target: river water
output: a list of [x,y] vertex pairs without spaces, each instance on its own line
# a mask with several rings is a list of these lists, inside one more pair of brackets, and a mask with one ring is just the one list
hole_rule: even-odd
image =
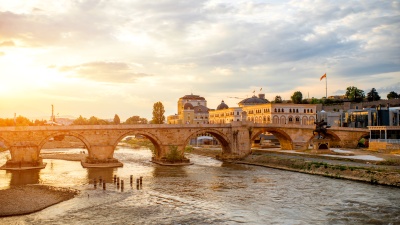
[[[44,160],[47,164],[46,168],[39,171],[8,172],[0,170],[0,190],[13,185],[42,184],[78,189],[82,192],[75,198],[50,207],[39,212],[22,216],[0,218],[0,224],[400,224],[400,188],[374,185],[358,182],[342,180],[261,167],[223,163],[212,158],[189,154],[188,156],[195,165],[179,167],[160,166],[149,162],[151,155],[150,150],[135,150],[127,148],[118,148],[114,156],[125,164],[123,168],[107,169],[85,169],[77,162],[50,159]],[[107,191],[94,187],[92,179],[101,177],[107,181]],[[131,174],[135,179],[142,176],[143,180],[142,188],[138,190],[134,181],[133,187],[129,183]],[[123,191],[113,184],[114,174],[124,180],[125,186]],[[0,164],[5,162],[5,153],[0,153]],[[82,151],[80,149],[63,150],[70,153]]]

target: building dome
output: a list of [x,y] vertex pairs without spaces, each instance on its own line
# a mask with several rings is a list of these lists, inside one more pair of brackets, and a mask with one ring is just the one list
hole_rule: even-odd
[[190,103],[185,103],[184,108],[183,106],[184,110],[190,109],[194,109],[193,105]]
[[238,103],[240,105],[255,105],[269,103],[269,101],[261,96],[259,97],[258,97],[254,95],[250,98],[247,98],[243,100]]
[[223,100],[222,101],[217,107],[217,110],[227,109],[230,107],[226,104],[225,104]]

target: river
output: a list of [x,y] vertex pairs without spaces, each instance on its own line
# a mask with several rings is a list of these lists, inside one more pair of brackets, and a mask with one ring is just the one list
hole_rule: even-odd
[[[400,189],[397,188],[329,178],[261,167],[223,163],[212,158],[190,154],[188,156],[195,165],[179,167],[160,166],[149,162],[151,155],[150,150],[134,150],[121,146],[115,153],[115,157],[125,164],[123,168],[105,169],[83,169],[79,162],[50,159],[43,160],[48,163],[46,168],[39,171],[30,171],[12,172],[0,171],[0,188],[5,189],[11,185],[41,184],[78,189],[82,192],[75,198],[50,207],[36,213],[21,216],[0,218],[0,224],[400,224]],[[101,177],[107,181],[107,191],[94,187],[92,179]],[[112,182],[114,174],[124,180],[125,184],[124,190],[118,189]],[[142,176],[143,180],[142,188],[138,190],[134,181],[133,187],[129,183],[131,174],[135,179]],[[81,149],[64,149],[60,152],[80,153]],[[5,153],[0,153],[0,164],[5,162]]]

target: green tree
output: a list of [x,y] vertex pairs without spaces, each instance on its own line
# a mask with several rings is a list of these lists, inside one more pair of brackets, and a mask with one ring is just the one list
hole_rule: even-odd
[[152,123],[155,124],[163,124],[165,120],[164,112],[165,114],[165,112],[163,104],[160,102],[155,102],[153,106],[153,112]]
[[367,93],[367,97],[368,101],[377,101],[381,99],[381,98],[375,88],[372,88],[370,92]]
[[147,124],[148,122],[146,118],[142,118],[138,116],[133,116],[129,118],[125,121],[125,124]]
[[321,103],[321,100],[316,98],[312,97],[311,102],[311,104],[317,104]]
[[364,91],[359,89],[358,88],[353,86],[348,86],[346,90],[346,96],[350,101],[361,102],[365,96]]
[[301,92],[300,91],[296,91],[291,97],[292,102],[295,104],[300,104],[302,101],[302,97],[303,97]]
[[387,96],[388,99],[394,99],[399,98],[399,94],[393,91],[391,91]]
[[30,126],[34,124],[27,118],[22,116],[18,116],[16,119],[16,126]]
[[283,101],[281,97],[282,96],[277,95],[276,97],[275,95],[274,103],[282,103]]
[[115,122],[113,123],[117,125],[120,124],[120,119],[118,115],[116,114],[115,113],[114,119],[113,121]]
[[74,120],[72,124],[75,125],[87,125],[88,123],[87,119],[83,117],[81,115],[76,119]]

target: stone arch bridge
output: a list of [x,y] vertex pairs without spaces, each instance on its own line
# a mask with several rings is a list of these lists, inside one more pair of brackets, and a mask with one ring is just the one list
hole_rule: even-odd
[[[279,141],[283,150],[297,150],[306,149],[314,136],[312,131],[316,126],[310,125],[259,124],[248,121],[244,122],[238,121],[227,124],[214,124],[174,125],[164,124],[158,125],[154,124],[138,125],[85,125],[63,126],[38,126],[0,127],[0,139],[10,151],[11,157],[3,168],[7,168],[7,165],[19,165],[19,167],[34,167],[41,164],[40,152],[43,146],[50,138],[60,136],[72,136],[82,140],[88,151],[88,158],[96,160],[101,163],[102,161],[107,162],[113,159],[114,150],[119,142],[125,137],[131,135],[142,135],[149,139],[155,147],[153,160],[161,163],[174,147],[183,156],[185,147],[191,139],[198,135],[207,134],[214,136],[220,143],[222,147],[222,158],[241,158],[251,153],[251,144],[261,133],[268,132],[272,133]],[[331,139],[331,145],[343,147],[356,147],[359,139],[369,133],[367,129],[345,128],[329,128],[327,138]]]

